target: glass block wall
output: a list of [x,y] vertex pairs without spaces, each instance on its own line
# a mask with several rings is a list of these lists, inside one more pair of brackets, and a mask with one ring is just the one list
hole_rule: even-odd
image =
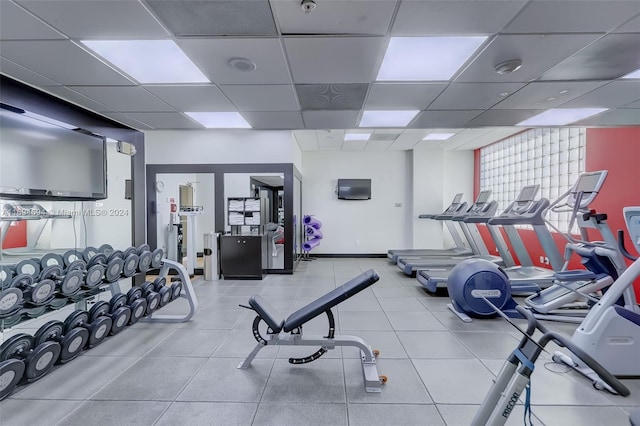
[[[480,190],[492,190],[492,198],[499,202],[498,211],[503,211],[515,198],[520,189],[525,185],[540,184],[539,196],[546,198],[552,202],[565,192],[571,188],[584,168],[586,128],[537,128],[525,131],[480,149]],[[557,213],[549,212],[548,219],[559,229],[565,231],[569,225],[570,213]]]

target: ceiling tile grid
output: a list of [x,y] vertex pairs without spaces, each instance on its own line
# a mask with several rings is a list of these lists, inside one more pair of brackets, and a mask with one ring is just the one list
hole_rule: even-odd
[[[517,124],[551,108],[611,108],[576,124],[594,126],[639,126],[640,80],[622,78],[640,67],[640,2],[636,0],[512,0],[437,0],[421,1],[399,0],[318,1],[314,10],[306,14],[298,0],[190,1],[174,0],[1,0],[0,5],[0,72],[138,129],[199,129],[203,126],[186,116],[185,112],[239,112],[254,129],[306,129],[312,133],[295,134],[301,149],[384,150],[426,146],[447,149],[471,149],[511,131],[519,131]],[[435,42],[440,35],[450,38],[461,36],[487,37],[485,41],[450,78],[439,81],[376,81],[391,39],[406,37],[430,37]],[[209,80],[205,83],[143,85],[80,42],[83,40],[172,40]],[[373,111],[410,112],[416,116],[401,128],[359,127],[362,117]],[[513,73],[499,74],[494,69],[500,62],[520,59],[523,65]],[[420,138],[439,129],[451,130],[456,135],[445,141],[424,141]],[[369,139],[343,141],[345,129],[372,133]],[[408,70],[413,79],[423,74]],[[333,135],[320,132],[334,128]]]

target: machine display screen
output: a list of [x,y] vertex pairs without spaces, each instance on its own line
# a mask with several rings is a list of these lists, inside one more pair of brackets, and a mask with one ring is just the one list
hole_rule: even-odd
[[539,189],[539,185],[531,185],[523,187],[516,200],[516,202],[524,202],[533,201]]
[[487,190],[488,191],[484,191],[480,192],[475,202],[475,204],[482,204],[486,203],[491,195],[491,191]]
[[95,200],[107,198],[106,177],[106,141],[104,137],[95,135],[77,128],[0,103],[0,198],[17,199]]
[[455,195],[453,200],[451,204],[459,204],[461,202],[463,195],[463,193],[459,193]]
[[588,172],[581,174],[573,188],[567,200],[568,206],[574,206],[576,202],[577,193],[583,192],[579,208],[586,208],[593,202],[601,188],[607,175],[607,171],[604,171]]

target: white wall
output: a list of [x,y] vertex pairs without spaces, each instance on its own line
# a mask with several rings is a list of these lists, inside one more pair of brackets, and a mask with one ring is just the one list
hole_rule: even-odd
[[428,149],[423,147],[417,147],[412,151],[413,181],[412,195],[413,199],[413,215],[408,223],[412,237],[411,242],[405,247],[418,248],[443,248],[443,242],[442,223],[433,220],[417,218],[421,214],[439,213],[443,211],[443,155],[443,150]]
[[[443,151],[443,168],[442,172],[443,180],[443,209],[449,205],[456,193],[463,192],[464,194],[463,201],[467,201],[469,207],[473,203],[474,199],[473,189],[474,171],[474,158],[473,151],[468,150],[464,151]],[[444,232],[444,241],[446,247],[453,247],[453,242],[448,231]],[[464,234],[460,234],[465,242]]]
[[224,130],[188,130],[184,131],[145,131],[145,152],[147,164],[183,164],[266,163],[294,163],[294,141],[291,131]]
[[[323,224],[324,240],[313,252],[320,253],[384,253],[391,248],[406,247],[408,243],[406,231],[406,209],[410,208],[411,193],[407,170],[410,170],[411,156],[409,151],[364,152],[318,151],[303,153],[302,214],[314,214]],[[338,200],[335,191],[338,178],[370,178],[372,182],[372,199],[352,201],[346,200]],[[396,208],[396,202],[402,206]]]
[[293,137],[292,135],[293,141],[292,145],[293,153],[293,162],[294,166],[298,169],[298,171],[302,172],[302,152],[297,142]]

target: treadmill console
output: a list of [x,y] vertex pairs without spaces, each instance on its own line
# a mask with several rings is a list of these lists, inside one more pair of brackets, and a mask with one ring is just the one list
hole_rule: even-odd
[[630,238],[636,249],[639,254],[640,252],[640,205],[635,207],[625,207],[623,210],[624,215]]
[[609,172],[605,170],[600,170],[602,171],[586,172],[581,174],[568,195],[567,203],[570,207],[574,207],[579,193],[582,193],[582,196],[579,207],[581,209],[587,208],[591,204],[598,194]]
[[511,208],[513,212],[519,213],[527,211],[530,207],[536,196],[539,190],[539,185],[529,185],[522,188]]

